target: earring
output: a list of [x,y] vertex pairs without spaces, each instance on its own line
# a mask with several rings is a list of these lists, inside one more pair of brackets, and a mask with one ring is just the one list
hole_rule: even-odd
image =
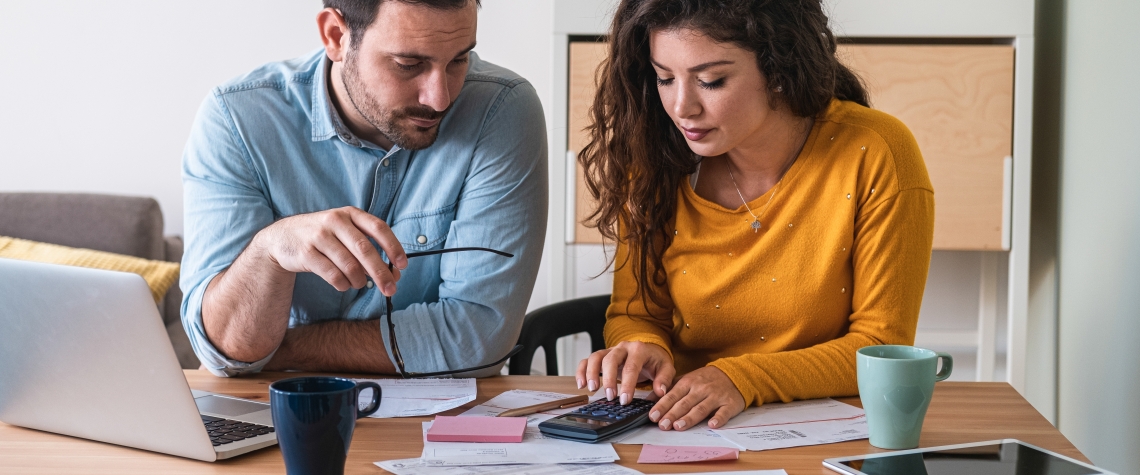
[[783,87],[781,86],[777,86],[774,88],[774,92],[778,93],[782,93],[783,91]]

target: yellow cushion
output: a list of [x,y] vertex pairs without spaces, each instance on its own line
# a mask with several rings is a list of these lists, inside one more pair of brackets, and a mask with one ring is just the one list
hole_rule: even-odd
[[100,269],[135,273],[143,277],[150,288],[156,302],[160,301],[170,287],[177,281],[180,267],[178,263],[159,261],[94,250],[75,248],[8,237],[0,236],[0,258],[6,258]]

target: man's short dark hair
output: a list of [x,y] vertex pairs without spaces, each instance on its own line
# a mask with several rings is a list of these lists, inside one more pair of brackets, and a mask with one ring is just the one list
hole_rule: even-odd
[[[471,0],[324,0],[324,7],[336,9],[340,11],[347,24],[351,37],[350,47],[354,48],[358,46],[365,30],[371,25],[375,18],[381,4],[385,1],[398,1],[404,3],[416,5],[422,5],[430,8],[442,10],[456,10],[464,8]],[[474,0],[477,6],[481,6],[481,0]],[[356,35],[355,32],[362,32]]]

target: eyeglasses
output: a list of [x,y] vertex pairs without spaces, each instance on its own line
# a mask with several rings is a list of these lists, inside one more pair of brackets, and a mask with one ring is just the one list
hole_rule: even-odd
[[[386,316],[388,324],[390,345],[400,376],[405,379],[431,377],[470,372],[499,365],[522,350],[524,345],[516,345],[503,357],[492,363],[469,368],[426,373],[410,373],[405,370],[405,365],[397,343],[395,327],[392,317],[393,305],[391,297],[386,297]],[[513,254],[487,248],[471,247],[451,248],[407,253],[407,258],[464,251],[482,251],[494,253],[509,258],[513,258]],[[390,261],[388,265],[390,271],[394,270],[393,265]]]

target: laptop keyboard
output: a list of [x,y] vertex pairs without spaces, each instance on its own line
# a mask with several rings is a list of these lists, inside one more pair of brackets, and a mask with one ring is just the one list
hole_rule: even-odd
[[214,417],[205,415],[201,415],[202,420],[208,432],[212,443],[214,447],[274,432],[274,428],[266,426]]

